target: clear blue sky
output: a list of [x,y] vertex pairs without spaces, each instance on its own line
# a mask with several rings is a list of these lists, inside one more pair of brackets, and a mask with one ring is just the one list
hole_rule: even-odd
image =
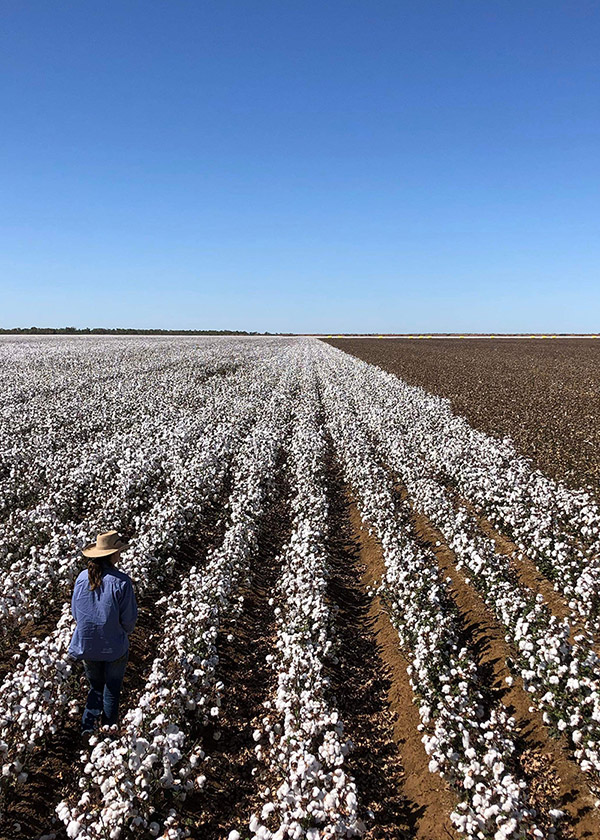
[[248,329],[262,331],[600,331],[600,6],[590,0],[436,0],[302,0],[3,0],[0,11],[0,184],[0,326],[49,325]]

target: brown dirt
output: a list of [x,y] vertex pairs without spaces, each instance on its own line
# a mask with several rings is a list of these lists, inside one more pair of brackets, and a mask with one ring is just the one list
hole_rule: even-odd
[[449,398],[456,413],[464,415],[473,426],[495,436],[510,436],[520,452],[533,460],[534,464],[547,474],[574,487],[589,486],[600,501],[600,341],[592,339],[563,339],[549,340],[433,339],[425,341],[402,339],[349,339],[339,338],[328,343],[398,376],[411,384],[423,386],[429,392]]
[[346,767],[357,783],[361,814],[368,828],[367,840],[401,840],[415,836],[415,829],[422,817],[422,803],[409,800],[405,791],[406,777],[394,732],[396,724],[396,714],[389,703],[393,680],[389,665],[381,656],[382,635],[377,632],[378,605],[374,604],[367,591],[365,557],[361,551],[360,535],[356,530],[356,510],[352,504],[338,466],[329,450],[328,498],[330,521],[330,534],[327,545],[330,562],[329,598],[338,611],[336,618],[336,655],[339,661],[331,669],[332,686],[345,729],[345,736],[352,742],[352,750],[346,760]]
[[482,515],[477,513],[473,506],[461,499],[460,502],[475,515],[481,531],[494,542],[497,553],[503,554],[508,557],[520,583],[543,596],[553,614],[559,618],[572,617],[572,612],[564,598],[555,590],[551,582],[538,570],[533,562],[519,551],[517,545],[511,540],[495,529],[493,525]]
[[[456,837],[449,818],[450,813],[456,806],[456,798],[440,777],[429,772],[428,765],[429,760],[421,740],[421,735],[417,729],[420,719],[406,670],[409,663],[401,652],[398,637],[380,600],[376,597],[372,602],[368,614],[371,627],[375,638],[377,654],[383,664],[383,672],[387,678],[387,702],[393,715],[393,738],[398,747],[404,775],[399,786],[399,791],[407,804],[409,821],[414,837],[420,840],[445,840]],[[354,539],[358,545],[359,555],[360,585],[363,589],[382,577],[384,566],[381,548],[375,537],[370,535],[361,518],[355,503],[350,503],[350,520]],[[349,638],[348,645],[353,644]]]
[[444,574],[452,579],[449,588],[457,605],[481,671],[487,674],[487,686],[505,705],[517,724],[517,759],[525,777],[536,782],[531,788],[532,801],[542,816],[542,821],[550,808],[561,808],[568,816],[562,829],[562,837],[591,840],[600,836],[600,815],[594,808],[595,797],[591,794],[585,775],[571,758],[565,745],[551,737],[539,713],[531,709],[531,701],[519,678],[511,687],[506,686],[505,679],[509,674],[506,662],[513,652],[505,639],[505,632],[473,587],[465,582],[465,575],[456,569],[456,559],[441,535],[423,514],[415,514],[413,519],[416,534],[421,543],[433,551]]

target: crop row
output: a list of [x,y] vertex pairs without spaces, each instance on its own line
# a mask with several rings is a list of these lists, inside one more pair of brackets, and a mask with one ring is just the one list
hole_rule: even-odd
[[333,703],[326,667],[331,658],[333,617],[327,601],[328,563],[325,541],[328,530],[328,511],[325,488],[325,438],[317,417],[319,401],[311,365],[307,358],[302,369],[299,396],[295,411],[289,458],[290,482],[294,488],[292,503],[292,533],[282,552],[282,572],[276,590],[277,633],[274,652],[269,657],[276,679],[275,697],[265,703],[267,713],[260,728],[255,731],[257,759],[267,765],[268,785],[262,792],[264,803],[261,811],[250,819],[250,831],[260,840],[349,837],[362,834],[365,826],[359,818],[356,784],[343,768],[348,748],[339,714]]
[[[165,602],[165,618],[159,648],[145,686],[137,702],[125,715],[122,736],[107,732],[91,742],[91,754],[85,754],[79,786],[83,791],[77,803],[61,802],[57,808],[58,816],[66,823],[69,836],[85,838],[118,838],[124,830],[154,835],[160,831],[155,809],[167,790],[174,804],[183,801],[190,790],[203,787],[206,777],[199,772],[206,752],[192,733],[199,723],[217,720],[224,686],[218,679],[218,635],[221,622],[241,609],[240,586],[246,581],[257,546],[257,537],[289,426],[290,400],[295,388],[284,373],[281,386],[265,404],[262,416],[236,455],[229,507],[229,520],[223,543],[212,552],[204,569],[193,567],[178,589]],[[175,808],[163,823],[168,838],[188,837],[188,830],[178,823]]]
[[[168,353],[149,346],[111,347],[114,357],[102,343],[98,346],[79,345],[71,354],[65,350],[47,359],[48,345],[41,357],[36,353],[10,354],[6,362],[11,372],[4,391],[3,424],[0,434],[0,516],[5,517],[20,509],[26,509],[58,494],[63,506],[77,504],[80,493],[86,490],[89,474],[79,468],[85,461],[104,460],[107,447],[121,438],[124,448],[152,433],[154,425],[175,422],[181,416],[182,394],[191,411],[203,405],[201,384],[220,370],[235,370],[241,363],[234,352],[226,359],[212,346],[193,352],[172,348]],[[110,456],[106,461],[105,482],[113,467]],[[6,347],[0,343],[0,359],[7,356]]]
[[[83,484],[74,489],[65,474],[62,489],[34,509],[14,513],[0,530],[4,530],[4,548],[10,563],[6,569],[0,607],[4,632],[19,624],[38,618],[64,596],[80,565],[79,546],[93,538],[97,532],[112,526],[126,533],[139,531],[144,518],[152,519],[154,511],[169,505],[169,495],[178,490],[173,490],[191,452],[211,446],[215,432],[226,434],[246,426],[258,409],[259,402],[253,395],[261,379],[256,372],[245,372],[198,388],[195,397],[201,401],[201,408],[192,416],[187,416],[170,426],[163,420],[150,417],[142,425],[139,440],[129,432],[125,435],[116,435],[88,458],[83,455],[78,470],[85,482],[85,516],[74,519],[60,516],[59,512],[66,507],[72,516],[72,506],[65,503],[66,495],[83,492]],[[52,462],[54,471],[60,473],[60,460]],[[0,532],[0,548],[3,537]]]
[[[262,717],[254,733],[256,808],[247,828],[256,840],[323,840],[364,835],[359,790],[348,769],[349,743],[329,680],[335,661],[336,615],[329,558],[328,463],[336,457],[361,515],[381,544],[384,571],[375,593],[387,610],[407,665],[429,767],[451,787],[457,800],[451,819],[457,831],[480,840],[544,838],[516,759],[515,723],[486,680],[434,551],[416,542],[414,512],[426,516],[455,555],[456,564],[503,626],[514,656],[509,663],[554,734],[568,736],[573,755],[595,785],[600,777],[600,683],[592,636],[598,615],[600,515],[586,494],[569,490],[531,470],[507,441],[497,441],[473,430],[442,401],[312,339],[210,342],[204,350],[143,342],[123,363],[100,367],[108,348],[100,342],[78,372],[84,353],[74,344],[44,355],[33,342],[28,358],[0,345],[0,354],[20,358],[9,392],[0,398],[0,407],[17,424],[1,438],[0,486],[7,492],[0,555],[5,583],[0,602],[5,632],[41,615],[59,618],[55,629],[43,639],[23,642],[13,670],[0,686],[0,788],[23,790],[40,749],[79,709],[80,680],[66,650],[74,627],[66,597],[81,560],[76,548],[109,525],[133,534],[121,565],[135,581],[138,597],[156,596],[162,623],[147,645],[152,662],[134,685],[121,729],[105,729],[93,737],[75,769],[77,788],[64,790],[56,812],[69,837],[92,840],[158,836],[173,840],[190,836],[185,800],[202,798],[211,770],[210,757],[228,691],[220,664],[220,635],[244,610],[243,589],[251,585],[261,535],[284,468],[291,489],[291,534],[276,561],[282,572],[272,595],[275,637],[268,659],[272,675]],[[541,597],[519,581],[510,558],[499,554],[480,528],[472,504],[514,540],[570,601],[572,617],[558,620]],[[217,506],[223,505],[224,537],[201,564],[177,563]],[[82,415],[81,428],[63,429],[61,391]],[[19,417],[21,385],[37,407],[29,418]],[[11,491],[25,475],[32,481],[20,500]],[[393,488],[400,478],[409,498],[402,502]],[[103,409],[94,404],[105,389],[112,393]],[[91,389],[79,399],[76,395],[86,377]],[[39,490],[54,469],[44,500]],[[28,473],[27,447],[36,463]],[[136,403],[128,419],[126,397]]]
[[[241,410],[246,398],[241,396],[239,417],[231,421],[224,421],[208,429],[206,437],[197,439],[196,445],[183,455],[173,477],[172,491],[153,506],[141,524],[128,560],[123,560],[123,568],[134,577],[139,597],[155,588],[168,577],[178,547],[200,523],[205,511],[221,492],[231,458],[247,432],[249,417]],[[74,667],[68,656],[68,647],[73,628],[69,605],[65,603],[56,630],[41,640],[22,644],[28,655],[5,680],[0,689],[0,750],[4,755],[3,782],[23,772],[24,756],[47,734],[56,732],[67,710],[75,712],[73,671]],[[253,391],[254,413],[272,391],[272,383],[264,378]]]
[[347,480],[355,493],[361,514],[374,530],[382,546],[385,565],[385,575],[380,593],[389,605],[391,620],[399,635],[400,643],[410,660],[409,670],[411,685],[418,701],[425,748],[431,758],[429,769],[447,779],[458,795],[458,808],[450,815],[456,828],[470,836],[498,840],[524,836],[528,830],[537,831],[527,800],[526,784],[515,777],[512,767],[514,723],[502,706],[489,700],[482,692],[472,653],[460,643],[459,621],[456,608],[441,577],[435,558],[416,545],[395,505],[390,476],[379,465],[364,429],[347,403],[341,401],[337,383],[324,374],[322,380],[327,423],[339,454]]
[[[409,451],[400,434],[389,429],[376,412],[368,410],[364,401],[364,392],[347,389],[347,397],[364,424],[370,430],[381,459],[390,465],[403,482],[416,510],[425,514],[442,535],[457,557],[458,567],[467,570],[470,580],[506,629],[507,639],[515,651],[514,667],[548,725],[557,733],[563,732],[568,735],[575,757],[584,771],[592,774],[591,783],[597,787],[600,768],[600,682],[597,675],[599,660],[586,633],[579,633],[572,644],[569,639],[571,626],[568,619],[560,620],[552,614],[543,597],[520,583],[506,556],[496,553],[493,541],[483,535],[469,512],[453,498],[430,464]],[[361,382],[354,379],[358,389]]]
[[526,555],[568,600],[575,616],[582,619],[598,634],[600,617],[600,510],[587,492],[571,490],[534,470],[528,461],[517,454],[510,439],[498,440],[471,428],[464,418],[454,415],[447,400],[426,394],[422,389],[408,385],[394,376],[338,351],[321,351],[362,401],[362,410],[369,423],[393,442],[398,456],[427,467],[440,482],[448,483],[485,513],[489,520],[515,541],[522,555]]

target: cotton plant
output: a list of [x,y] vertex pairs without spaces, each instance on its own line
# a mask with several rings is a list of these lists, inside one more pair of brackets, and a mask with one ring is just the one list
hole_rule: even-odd
[[[193,405],[201,405],[202,400],[195,401],[203,384],[226,364],[221,353],[209,343],[194,353],[173,345],[159,347],[158,343],[117,341],[108,343],[106,339],[84,343],[41,342],[34,353],[22,345],[11,353],[5,344],[0,347],[0,357],[10,368],[10,375],[6,377],[5,404],[2,410],[4,423],[0,432],[0,510],[13,515],[51,497],[58,514],[72,505],[76,507],[89,484],[89,473],[80,466],[97,456],[107,471],[111,466],[113,444],[126,443],[126,437],[139,442],[155,414],[157,423],[170,422],[177,414],[176,401],[153,405],[168,390],[173,397],[177,397],[177,383],[183,379],[187,386],[187,400]],[[183,362],[195,361],[195,381],[189,382]],[[234,365],[241,363],[234,351],[231,358]]]
[[[3,619],[3,632],[8,632],[20,624],[37,618],[60,600],[78,572],[81,560],[77,548],[109,523],[126,532],[137,529],[139,521],[150,508],[168,504],[165,499],[177,477],[183,459],[189,459],[192,451],[199,448],[211,449],[211,436],[227,433],[227,423],[233,424],[233,431],[257,410],[257,402],[243,375],[222,387],[204,386],[202,391],[206,404],[193,418],[186,417],[173,426],[165,426],[164,419],[149,418],[138,446],[132,439],[116,440],[111,446],[110,455],[95,453],[92,464],[83,459],[79,469],[88,475],[93,502],[87,515],[74,521],[60,521],[50,503],[24,514],[25,527],[19,528],[13,517],[4,526],[15,546],[20,546],[21,557],[14,558],[15,547],[11,546],[9,566],[0,600],[0,615]],[[233,421],[223,420],[222,412],[233,408],[231,396],[236,393]],[[42,531],[31,527],[39,522],[46,528],[45,539],[37,541]],[[112,475],[105,470],[113,462],[117,468]]]
[[[271,383],[263,381],[262,386],[254,389],[252,400],[248,402],[245,397],[230,406],[236,418],[234,422],[219,422],[204,438],[196,436],[196,451],[182,458],[172,480],[172,490],[136,522],[136,534],[121,561],[121,568],[135,579],[138,598],[153,587],[157,588],[172,570],[175,555],[192,528],[199,527],[213,502],[220,497],[229,464],[271,389]],[[25,780],[23,766],[40,739],[56,731],[69,714],[78,714],[76,681],[65,679],[72,674],[73,665],[68,656],[68,647],[74,628],[69,601],[62,607],[62,616],[55,630],[42,639],[31,644],[23,643],[24,659],[0,686],[0,738],[5,748],[5,770],[0,785],[10,784],[16,777]]]
[[416,545],[406,526],[408,510],[399,510],[394,499],[391,478],[379,464],[368,437],[347,403],[341,404],[336,386],[323,371],[322,382],[327,423],[341,460],[346,478],[356,495],[361,513],[381,542],[386,570],[378,592],[388,605],[391,620],[399,635],[399,641],[411,661],[408,670],[412,689],[418,702],[424,746],[430,758],[429,769],[445,778],[458,794],[459,803],[451,818],[456,830],[471,837],[499,840],[525,837],[537,831],[534,812],[528,804],[527,784],[516,776],[512,758],[515,748],[513,736],[514,722],[501,704],[488,705],[479,687],[477,669],[469,651],[460,645],[457,612],[433,557]]
[[[365,410],[364,391],[359,399],[357,393],[347,402],[370,433],[369,439],[380,459],[388,464],[403,481],[414,509],[425,514],[442,534],[457,558],[457,568],[465,570],[471,583],[481,592],[486,602],[508,631],[507,639],[515,650],[514,667],[552,732],[565,734],[582,769],[589,774],[592,787],[600,790],[600,750],[597,745],[600,737],[600,681],[596,678],[598,658],[593,648],[593,639],[585,632],[579,632],[572,645],[570,641],[573,621],[553,616],[543,597],[518,581],[508,557],[497,553],[493,541],[482,533],[470,511],[456,500],[439,476],[443,465],[436,468],[412,450],[402,435],[394,435],[375,413]],[[420,396],[412,391],[413,402],[418,402]],[[335,367],[333,376],[340,376]],[[352,381],[360,383],[360,376]]]
[[295,411],[289,466],[294,495],[291,503],[292,533],[281,554],[282,571],[276,590],[277,635],[274,652],[268,657],[277,680],[275,696],[264,703],[266,712],[259,729],[254,731],[255,751],[261,774],[269,781],[262,791],[263,805],[259,812],[252,815],[249,827],[252,836],[265,840],[328,838],[363,836],[365,826],[359,815],[358,792],[354,780],[343,767],[350,746],[344,735],[343,723],[331,697],[331,688],[324,669],[332,654],[333,617],[327,601],[328,559],[323,540],[328,532],[328,512],[324,483],[325,437],[316,420],[318,397],[310,364],[305,361],[299,399]]
[[574,616],[596,634],[600,629],[600,510],[587,491],[572,490],[534,470],[526,459],[518,455],[510,439],[496,439],[470,427],[464,418],[453,414],[448,400],[433,396],[373,366],[328,347],[320,353],[341,378],[361,417],[386,444],[392,445],[418,469],[428,469],[453,486],[495,525],[515,541],[518,557],[530,559],[566,599]]
[[[569,490],[532,469],[508,441],[488,437],[453,415],[449,403],[313,339],[238,339],[70,340],[0,343],[0,558],[4,584],[0,605],[4,633],[51,609],[61,612],[54,631],[24,646],[0,689],[0,785],[26,784],[29,761],[38,745],[78,712],[80,687],[66,652],[73,628],[67,596],[80,563],[77,548],[109,524],[135,534],[119,565],[136,580],[138,595],[159,590],[172,575],[177,553],[231,486],[224,540],[200,567],[189,568],[174,593],[159,601],[165,624],[145,683],[124,714],[122,731],[99,731],[82,755],[77,791],[59,803],[57,814],[69,837],[96,840],[134,835],[179,840],[190,835],[179,806],[192,790],[202,791],[210,771],[210,739],[197,734],[216,731],[227,689],[220,675],[218,629],[243,609],[242,587],[250,581],[258,531],[274,486],[275,468],[285,452],[292,488],[292,533],[281,554],[281,577],[275,593],[276,639],[269,657],[276,685],[253,736],[262,804],[243,831],[260,840],[322,840],[363,835],[359,791],[347,768],[348,743],[326,674],[336,630],[327,597],[328,558],[322,415],[363,518],[381,542],[385,569],[378,587],[405,653],[429,768],[455,789],[459,803],[450,818],[459,833],[482,840],[543,837],[528,802],[528,789],[513,762],[515,725],[504,706],[484,693],[471,651],[460,643],[458,613],[432,553],[416,544],[411,532],[409,503],[398,502],[386,464],[405,482],[411,505],[428,516],[455,553],[458,564],[504,626],[515,655],[510,664],[553,732],[565,735],[576,759],[595,785],[600,769],[600,689],[591,635],[597,631],[600,579],[600,512],[587,493]],[[516,543],[516,554],[531,559],[567,600],[572,616],[559,622],[542,598],[518,582],[509,559],[501,557],[476,525],[479,511]]]
[[[158,650],[144,688],[135,705],[125,715],[122,735],[115,737],[109,732],[93,740],[91,753],[84,755],[84,765],[78,786],[83,792],[78,801],[62,801],[57,808],[57,816],[83,840],[119,836],[125,830],[146,835],[160,825],[154,821],[155,806],[167,789],[175,802],[184,800],[191,789],[202,789],[207,779],[202,769],[206,753],[190,734],[194,727],[218,722],[224,686],[218,677],[218,632],[224,620],[234,618],[244,603],[239,591],[249,578],[251,563],[256,553],[259,529],[274,487],[272,479],[289,430],[290,398],[294,391],[288,374],[266,404],[265,411],[237,452],[233,467],[232,492],[228,502],[228,525],[222,544],[211,552],[204,568],[193,567],[173,595],[164,600],[165,618]],[[188,836],[189,831],[174,819],[164,824],[164,836],[177,840]]]
[[[542,596],[519,582],[507,557],[496,552],[493,542],[482,534],[465,508],[455,504],[444,487],[431,478],[423,477],[423,471],[411,470],[406,459],[390,454],[390,460],[402,476],[415,508],[425,513],[441,532],[457,558],[457,569],[463,570],[508,631],[507,639],[515,650],[515,667],[532,699],[543,713],[544,720],[556,733],[558,724],[569,738],[573,732],[582,732],[581,745],[574,753],[583,770],[592,773],[591,783],[597,788],[600,768],[600,753],[596,746],[599,737],[600,683],[597,678],[598,659],[589,636],[580,632],[575,643],[570,643],[571,621],[554,617]],[[572,678],[582,676],[576,686]]]

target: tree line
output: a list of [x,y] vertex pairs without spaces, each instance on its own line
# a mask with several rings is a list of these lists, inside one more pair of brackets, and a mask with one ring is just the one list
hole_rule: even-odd
[[46,327],[12,328],[0,328],[0,335],[13,334],[36,335],[191,335],[272,335],[272,333],[240,330],[180,330],[158,329],[112,328],[77,328],[68,326],[57,328]]

